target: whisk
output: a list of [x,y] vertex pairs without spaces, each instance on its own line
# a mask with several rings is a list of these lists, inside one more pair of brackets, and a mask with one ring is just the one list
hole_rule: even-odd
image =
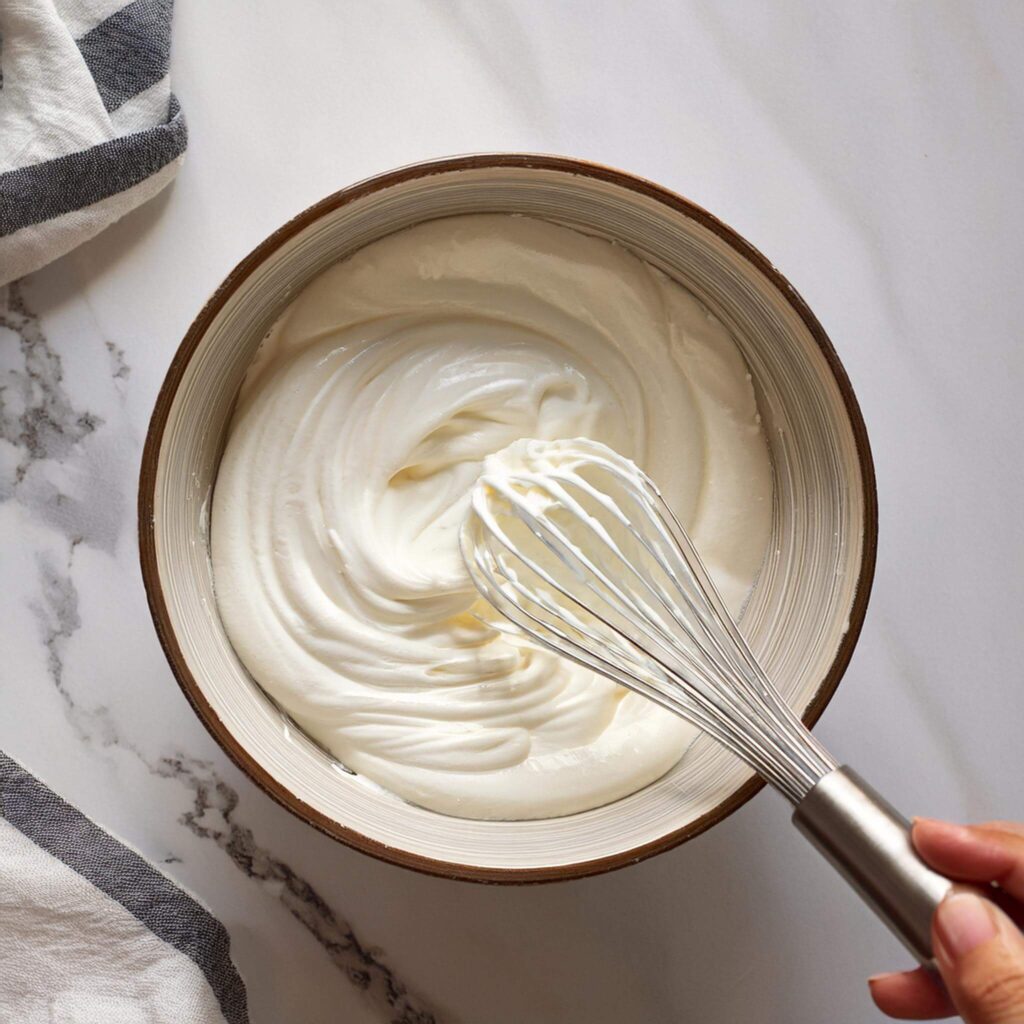
[[749,765],[793,804],[793,823],[824,854],[922,963],[933,963],[930,923],[934,911],[953,884],[926,866],[911,846],[908,821],[853,771],[837,762],[788,706],[753,655],[687,535],[653,482],[632,462],[597,442],[578,439],[568,442],[518,441],[507,464],[490,464],[476,486],[461,537],[462,557],[479,592],[504,618],[489,623],[510,632],[520,631],[540,645],[599,673],[691,721]]

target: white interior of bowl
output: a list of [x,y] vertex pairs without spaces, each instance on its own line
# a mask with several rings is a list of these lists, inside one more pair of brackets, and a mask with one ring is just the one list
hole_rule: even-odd
[[705,737],[700,737],[677,766],[654,785],[610,805],[563,818],[520,822],[471,821],[418,809],[345,770],[290,725],[245,671],[231,648],[217,615],[208,552],[206,511],[236,392],[263,334],[292,296],[325,267],[380,237],[423,220],[475,212],[519,213],[554,220],[622,243],[690,288],[732,329],[753,376],[775,469],[774,528],[767,560],[744,617],[744,631],[789,702],[801,712],[808,706],[829,670],[848,623],[863,555],[864,491],[854,438],[838,386],[824,357],[804,323],[773,283],[709,228],[653,198],[595,178],[547,169],[491,167],[444,172],[397,183],[329,212],[283,245],[243,280],[212,321],[187,367],[170,409],[157,466],[154,521],[157,568],[171,626],[189,669],[206,699],[232,736],[281,786],[330,819],[386,846],[442,862],[486,868],[544,869],[613,856],[658,840],[715,809],[751,777],[748,769]]

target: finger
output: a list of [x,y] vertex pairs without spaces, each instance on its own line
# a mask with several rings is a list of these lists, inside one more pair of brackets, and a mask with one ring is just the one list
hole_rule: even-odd
[[879,975],[869,979],[869,987],[874,1002],[881,1011],[891,1017],[910,1020],[927,1020],[944,1018],[954,1015],[957,1011],[941,983],[931,973],[922,968],[911,971]]
[[946,898],[940,905],[933,919],[933,940],[936,958],[948,992],[957,1010],[969,1024],[1020,1024],[1024,1019],[1024,936],[1008,918],[990,901],[969,892],[960,892]]
[[1024,902],[1024,834],[1009,831],[997,825],[961,826],[931,819],[915,819],[912,834],[915,847],[923,859],[941,873],[958,879],[981,882],[997,882],[1007,893]]
[[993,820],[980,823],[975,827],[988,830],[992,830],[1004,832],[1024,837],[1024,823],[1001,820]]
[[983,895],[997,905],[1014,923],[1019,929],[1024,930],[1024,904],[1011,896],[998,887],[984,887]]

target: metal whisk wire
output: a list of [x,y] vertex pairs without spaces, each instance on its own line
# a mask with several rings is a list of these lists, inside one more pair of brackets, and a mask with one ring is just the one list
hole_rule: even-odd
[[624,685],[688,719],[747,762],[795,804],[837,763],[798,720],[767,678],[737,628],[686,533],[652,481],[627,460],[598,445],[576,441],[586,456],[543,472],[485,477],[478,486],[463,538],[463,555],[476,586],[493,606],[535,642]]
[[600,444],[577,439],[571,442],[519,442],[543,464],[543,472],[506,469],[480,477],[461,536],[462,556],[478,590],[500,617],[485,619],[494,628],[531,638],[536,643],[612,679],[689,720],[749,764],[794,804],[793,823],[823,854],[922,963],[933,965],[931,922],[936,907],[951,892],[952,882],[925,865],[912,847],[909,822],[850,768],[841,766],[807,730],[768,679],[728,611],[689,537],[652,481],[631,462]]

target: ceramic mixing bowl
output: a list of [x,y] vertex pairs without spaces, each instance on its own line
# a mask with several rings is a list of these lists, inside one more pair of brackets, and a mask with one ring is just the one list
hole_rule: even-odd
[[264,241],[233,270],[199,314],[177,352],[157,401],[144,451],[140,488],[140,540],[142,569],[154,620],[172,669],[200,718],[229,755],[253,780],[300,818],[353,847],[398,864],[455,878],[507,882],[573,878],[622,866],[678,844],[714,825],[760,788],[750,770],[706,737],[700,737],[671,772],[639,792],[600,808],[559,818],[516,822],[462,820],[414,807],[346,769],[296,729],[247,673],[232,649],[217,613],[208,543],[210,497],[239,385],[266,331],[296,293],[326,267],[387,234],[426,220],[461,214],[501,211],[548,219],[622,244],[690,289],[731,329],[752,374],[775,474],[772,540],[742,626],[775,682],[809,725],[817,719],[836,688],[851,655],[865,612],[876,555],[876,499],[868,441],[850,383],[821,325],[791,286],[758,251],[706,211],[661,187],[622,172],[569,159],[515,153],[454,158],[405,167],[344,189],[300,214]]

